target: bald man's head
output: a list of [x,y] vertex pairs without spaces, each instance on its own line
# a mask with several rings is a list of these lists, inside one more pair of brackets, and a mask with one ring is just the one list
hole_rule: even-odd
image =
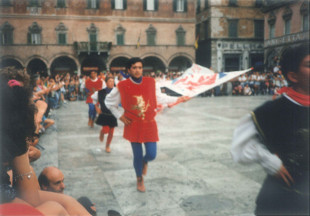
[[63,192],[65,188],[64,179],[64,175],[58,168],[51,166],[43,169],[43,170],[40,174],[38,179],[41,189],[41,190],[54,192],[59,193],[63,193]]

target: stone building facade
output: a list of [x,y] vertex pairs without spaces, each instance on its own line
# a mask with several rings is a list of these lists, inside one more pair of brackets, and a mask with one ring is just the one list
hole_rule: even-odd
[[295,46],[309,41],[309,0],[302,0],[298,1],[294,0],[279,1],[273,0],[266,0],[264,4],[263,10],[265,17],[265,37],[264,46],[265,60],[265,64],[268,70],[271,70],[274,65],[279,61],[279,58],[285,49],[290,46]]
[[264,15],[261,10],[262,4],[264,2],[257,0],[197,0],[196,33],[196,39],[199,39],[198,48],[196,51],[196,63],[209,67],[218,72],[226,71],[234,71],[249,68],[253,66],[259,66],[263,64],[264,52]]
[[145,60],[145,71],[183,71],[195,61],[195,0],[0,0],[0,66],[14,66],[27,69],[30,73],[39,73],[51,74],[66,72],[81,74],[95,68],[101,71],[108,70],[115,71],[124,70],[124,66],[127,59],[137,56]]

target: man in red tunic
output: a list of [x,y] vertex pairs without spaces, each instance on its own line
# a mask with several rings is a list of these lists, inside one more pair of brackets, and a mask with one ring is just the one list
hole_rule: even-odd
[[[145,192],[145,188],[142,175],[146,175],[148,162],[154,160],[156,156],[158,135],[157,125],[155,119],[157,104],[168,104],[187,101],[190,97],[183,96],[178,98],[169,96],[161,93],[160,88],[156,88],[155,79],[148,77],[143,77],[143,61],[139,58],[133,58],[128,61],[127,68],[130,75],[129,78],[118,83],[117,87],[112,90],[110,94],[106,98],[105,103],[108,109],[110,109],[114,116],[125,124],[123,137],[131,142],[134,158],[134,166],[137,178],[137,190],[141,192]],[[124,113],[117,109],[120,101],[124,109]],[[143,156],[142,142],[143,144],[144,142],[146,154]]]
[[95,106],[91,97],[94,92],[103,89],[105,83],[104,83],[102,79],[98,79],[97,75],[97,71],[91,71],[90,76],[90,78],[85,81],[85,87],[87,90],[87,97],[86,102],[89,106],[89,117],[88,126],[92,127],[93,129],[94,125],[94,120],[96,116],[96,111]]

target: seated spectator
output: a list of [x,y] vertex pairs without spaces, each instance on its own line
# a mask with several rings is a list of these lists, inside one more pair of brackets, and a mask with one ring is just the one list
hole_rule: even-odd
[[64,180],[64,176],[62,172],[58,168],[51,166],[43,169],[38,178],[38,180],[41,190],[54,192],[59,193],[63,193],[63,192],[65,188]]
[[[45,167],[38,177],[38,180],[41,190],[53,192],[58,193],[63,193],[65,188],[64,180],[64,176],[62,172],[58,168],[51,166],[49,167]],[[86,197],[80,197],[78,200],[85,208],[91,215],[95,216],[96,214],[96,209],[95,204],[94,204]],[[107,215],[111,215],[120,216],[120,214],[114,210],[110,210]]]
[[243,90],[243,95],[248,96],[252,95],[252,92],[248,84],[247,83]]
[[[30,86],[26,84],[28,79],[26,73],[15,69],[2,69],[0,72],[0,132],[1,164],[0,168],[1,174],[1,185],[0,190],[1,198],[0,200],[1,204],[8,203],[24,203],[36,208],[40,212],[44,215],[89,215],[87,211],[75,200],[72,197],[60,194],[45,192],[39,190],[36,175],[29,163],[28,146],[25,139],[32,136],[35,129],[35,120],[34,118],[35,108],[34,104],[30,102],[32,92]],[[7,172],[10,164],[13,172],[12,181]]]
[[54,78],[52,76],[49,80],[48,86],[50,89],[48,96],[48,102],[51,108],[51,109],[55,109],[59,108],[59,99],[60,101],[59,95],[57,91],[59,90],[61,86],[57,85]]

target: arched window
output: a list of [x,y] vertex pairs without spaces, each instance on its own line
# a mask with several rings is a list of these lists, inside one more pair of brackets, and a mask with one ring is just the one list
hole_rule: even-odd
[[302,18],[302,29],[300,30],[304,31],[308,31],[309,29],[309,3],[306,2],[308,1],[304,1],[302,5],[301,6],[300,11]]
[[286,7],[283,13],[283,17],[282,15],[284,22],[284,34],[286,35],[291,33],[291,21],[292,13],[293,13],[291,9],[292,8]]
[[55,29],[57,36],[57,40],[58,44],[63,45],[67,44],[67,32],[68,30],[66,26],[61,22]]
[[153,46],[156,45],[156,35],[157,31],[156,30],[152,25],[151,23],[149,27],[146,31],[147,35],[147,45]]
[[119,45],[124,45],[124,40],[125,32],[126,30],[120,25],[116,28],[115,32],[116,36],[116,44]]
[[13,33],[14,27],[12,26],[7,22],[5,22],[0,28],[0,40],[1,38],[0,44],[3,45],[9,45],[13,44]]
[[36,23],[38,22],[33,22],[31,26],[28,29],[27,40],[28,44],[41,44],[42,42],[41,37],[42,27],[41,27]]
[[87,28],[88,34],[89,34],[90,50],[95,51],[97,50],[97,35],[99,30],[98,29],[92,22],[90,28]]
[[180,25],[176,31],[176,35],[177,43],[178,46],[182,46],[185,45],[185,33],[186,33],[182,26]]
[[274,13],[272,12],[271,12],[268,18],[269,30],[269,39],[271,39],[275,37],[275,27],[276,17]]

